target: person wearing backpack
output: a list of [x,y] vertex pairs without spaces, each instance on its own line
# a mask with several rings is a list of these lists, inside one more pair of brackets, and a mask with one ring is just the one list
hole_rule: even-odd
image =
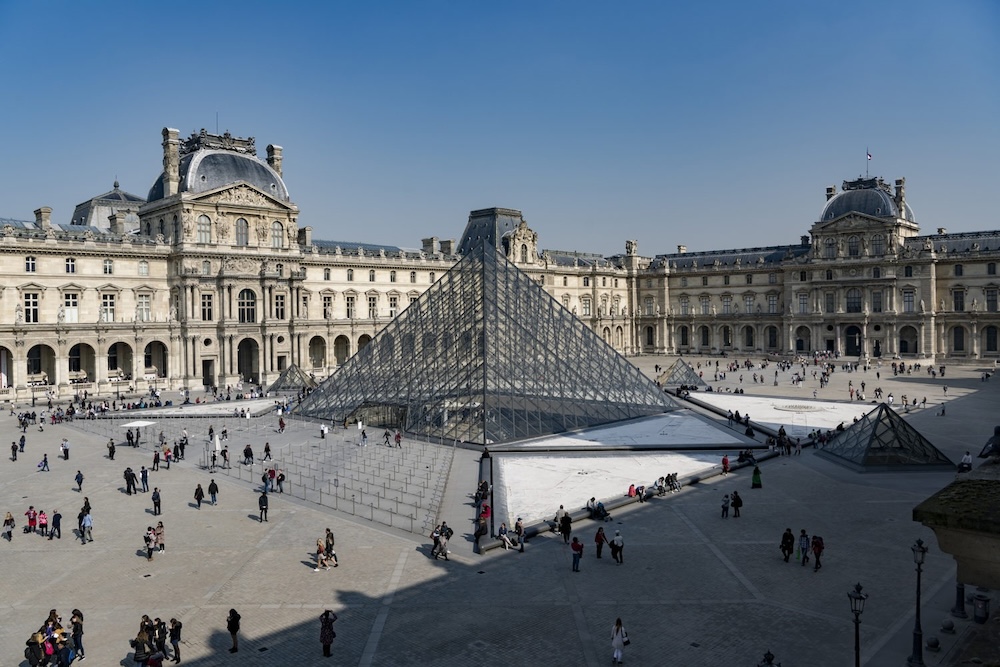
[[814,535],[812,538],[811,548],[815,561],[814,572],[819,570],[822,567],[821,562],[821,558],[824,548],[824,542],[822,537]]

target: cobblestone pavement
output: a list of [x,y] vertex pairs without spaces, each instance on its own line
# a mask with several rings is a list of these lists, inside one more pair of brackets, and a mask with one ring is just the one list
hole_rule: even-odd
[[[917,537],[931,545],[923,575],[923,630],[942,639],[942,652],[924,655],[927,665],[946,665],[958,652],[956,645],[973,632],[971,621],[955,621],[959,633],[950,637],[936,631],[954,600],[955,563],[938,549],[932,532],[911,521],[911,508],[954,477],[940,473],[859,475],[811,455],[777,458],[762,465],[764,489],[751,490],[749,474],[741,471],[614,513],[626,542],[623,565],[593,557],[593,525],[585,521],[573,526],[586,545],[580,573],[572,573],[569,547],[546,535],[530,541],[524,554],[499,550],[478,557],[464,536],[472,510],[466,498],[476,483],[472,453],[456,455],[441,514],[457,529],[449,561],[431,561],[427,540],[277,494],[272,496],[268,523],[258,522],[256,486],[220,475],[219,505],[194,505],[194,487],[213,478],[193,458],[150,474],[150,486],[162,489],[163,515],[153,517],[149,494],[125,495],[122,470],[151,464],[149,451],[119,447],[115,461],[108,461],[104,437],[65,425],[28,428],[26,453],[0,462],[0,512],[10,511],[19,522],[11,543],[0,542],[5,575],[0,583],[0,665],[20,665],[24,641],[54,607],[66,618],[78,606],[85,614],[88,665],[132,665],[129,643],[142,614],[184,621],[183,662],[194,665],[508,665],[512,664],[607,665],[612,623],[621,616],[631,638],[625,663],[649,665],[755,665],[769,649],[783,665],[819,667],[849,665],[853,654],[853,625],[846,593],[859,580],[870,595],[861,623],[862,657],[869,666],[902,664],[909,653],[916,579],[909,547]],[[978,450],[993,428],[998,381],[981,382],[978,368],[949,368],[946,381],[920,374],[880,380],[884,390],[948,402],[945,418],[930,408],[907,418],[955,461],[967,449]],[[827,548],[820,572],[781,559],[777,544],[785,527],[823,535]],[[63,513],[63,538],[53,541],[20,532],[27,506]],[[339,568],[314,572],[313,546],[328,526],[336,533]],[[327,607],[339,614],[333,659],[321,658],[318,616]],[[161,518],[166,528],[166,552],[146,562],[141,533]],[[77,513],[86,495],[94,508],[94,542],[84,545],[74,538]],[[745,498],[742,518],[719,519],[719,498],[737,488]],[[232,655],[224,621],[231,607],[243,616],[239,654]],[[811,396],[812,385],[799,390],[784,384],[743,388],[758,395]],[[847,394],[847,380],[874,379],[869,375],[836,372],[824,399]],[[278,447],[282,437],[265,428],[239,434],[258,449],[265,438]],[[636,359],[651,376],[654,363],[669,366],[671,358]],[[0,419],[11,440],[19,437],[13,416]],[[71,442],[69,462],[56,458],[63,437]],[[86,477],[82,493],[76,492],[73,477],[79,468]],[[43,453],[49,453],[51,472],[35,469]],[[205,431],[205,417],[192,417],[192,433]],[[230,438],[235,455],[244,442]]]

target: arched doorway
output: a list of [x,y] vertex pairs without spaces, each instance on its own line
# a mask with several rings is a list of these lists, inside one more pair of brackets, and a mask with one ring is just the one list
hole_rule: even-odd
[[768,350],[776,350],[778,347],[778,329],[774,326],[769,326],[765,329],[766,341],[766,346]]
[[358,349],[359,351],[369,344],[372,339],[368,334],[364,334],[358,338]]
[[732,328],[728,326],[723,326],[721,331],[722,335],[722,345],[723,349],[731,349],[733,346],[733,335]]
[[951,340],[951,354],[963,355],[967,353],[966,341],[967,337],[967,330],[961,326],[957,326],[952,329],[950,338]]
[[0,388],[6,389],[11,387],[15,381],[13,375],[13,356],[10,350],[5,347],[0,347]]
[[752,326],[745,326],[743,330],[743,334],[744,349],[748,350],[752,350],[754,348],[755,344],[754,330]]
[[796,330],[795,334],[796,338],[795,343],[795,348],[797,352],[808,352],[812,350],[811,337],[811,330],[806,326],[799,326]]
[[615,345],[616,349],[621,350],[624,345],[624,338],[623,331],[622,327],[616,327],[615,332]]
[[645,345],[648,347],[652,347],[655,345],[655,341],[654,330],[650,325],[645,328]]
[[320,336],[315,336],[310,339],[308,353],[309,355],[310,367],[316,369],[326,367],[326,344],[325,339]]
[[706,326],[701,326],[699,330],[700,340],[700,347],[705,348],[710,347],[710,329]]
[[861,329],[855,325],[850,325],[845,330],[845,337],[844,341],[845,347],[845,355],[848,357],[857,357],[862,355],[862,336]]
[[905,326],[900,329],[899,336],[899,353],[913,355],[918,354],[918,337],[917,330],[911,326]]
[[337,365],[343,365],[349,357],[349,350],[350,346],[349,339],[345,336],[341,335],[336,338],[334,342],[334,352]]
[[29,385],[54,384],[56,379],[55,353],[49,345],[39,344],[30,348],[27,355],[27,379]]
[[690,344],[689,333],[689,328],[686,326],[679,327],[677,332],[678,342],[678,346],[683,348],[687,348]]
[[166,347],[161,341],[153,341],[146,345],[144,351],[143,372],[144,376],[150,376],[159,378],[163,378],[167,377],[167,358],[168,352]]
[[882,341],[877,339],[873,341],[872,348],[872,357],[878,358],[882,356]]
[[249,338],[245,338],[239,344],[237,350],[237,371],[240,377],[243,382],[255,383],[259,382],[259,346],[256,340]]
[[604,327],[602,331],[602,338],[607,345],[611,345],[611,331],[609,327]]
[[982,332],[981,349],[984,353],[992,355],[998,353],[998,327],[994,326],[986,326]]
[[78,343],[70,348],[68,358],[69,382],[74,383],[93,382],[96,378],[96,354],[94,349],[88,344]]
[[133,373],[133,356],[131,346],[123,342],[117,342],[109,346],[107,355],[108,373],[110,379],[131,380]]

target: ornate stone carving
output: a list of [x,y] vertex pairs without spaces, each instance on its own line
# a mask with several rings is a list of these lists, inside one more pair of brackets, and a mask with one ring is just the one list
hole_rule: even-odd
[[182,219],[184,239],[190,239],[194,237],[195,225],[193,213],[186,209],[182,214]]
[[261,218],[257,223],[256,227],[257,233],[258,245],[266,245],[267,241],[268,229],[269,225],[265,219]]
[[626,240],[625,245],[625,251],[627,256],[633,256],[637,254],[637,247],[638,243],[637,240]]
[[230,222],[225,214],[221,213],[217,215],[216,224],[216,234],[218,241],[223,243],[227,242],[230,234],[231,228]]
[[224,271],[226,275],[251,274],[257,274],[261,266],[253,258],[247,257],[227,257],[224,264]]

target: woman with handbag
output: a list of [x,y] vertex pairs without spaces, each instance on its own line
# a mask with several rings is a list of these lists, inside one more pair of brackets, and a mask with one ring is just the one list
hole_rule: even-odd
[[613,628],[612,639],[612,648],[614,649],[612,663],[623,664],[623,655],[624,647],[631,643],[620,618],[617,618]]

